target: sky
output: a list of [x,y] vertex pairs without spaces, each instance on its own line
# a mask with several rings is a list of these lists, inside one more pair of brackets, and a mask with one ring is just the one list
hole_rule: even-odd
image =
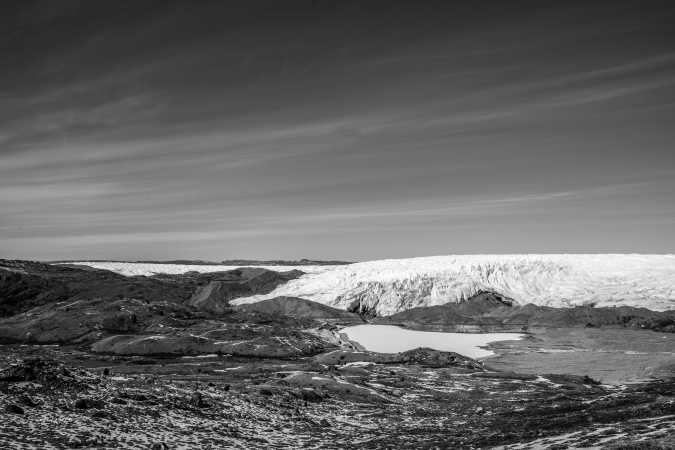
[[675,253],[675,26],[674,2],[548,2],[316,1],[137,2],[65,1],[2,1],[0,14],[0,257],[28,259],[149,259],[307,258],[360,260],[460,253]]

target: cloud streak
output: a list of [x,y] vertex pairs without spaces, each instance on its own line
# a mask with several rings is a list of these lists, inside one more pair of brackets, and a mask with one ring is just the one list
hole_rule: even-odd
[[672,156],[675,64],[670,25],[675,16],[672,10],[625,2],[610,11],[566,2],[551,8],[497,5],[467,6],[386,2],[377,7],[358,3],[262,2],[251,4],[207,4],[181,7],[168,3],[139,3],[124,11],[113,3],[61,9],[47,2],[21,6],[0,18],[8,38],[0,46],[8,62],[0,80],[0,253],[5,256],[39,258],[284,257],[366,258],[446,253],[463,249],[473,253],[544,251],[675,251],[672,229],[675,160]]

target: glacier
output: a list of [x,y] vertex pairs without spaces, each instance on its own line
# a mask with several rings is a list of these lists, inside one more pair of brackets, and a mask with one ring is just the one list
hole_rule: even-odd
[[563,307],[593,304],[597,306],[632,306],[660,310],[675,309],[675,255],[603,254],[543,254],[539,255],[456,255],[370,261],[335,267],[319,273],[308,274],[279,287],[269,294],[235,299],[234,304],[248,303],[278,296],[296,296],[326,304],[334,307],[372,313],[381,316],[390,315],[407,309],[462,301],[481,291],[492,291],[511,298],[518,304],[531,303],[544,306]]
[[[58,264],[67,264],[84,265],[99,269],[109,270],[127,276],[149,276],[159,274],[181,274],[192,271],[201,273],[205,273],[232,270],[245,266],[239,266],[215,264],[183,264],[161,263],[126,262],[120,261],[76,261]],[[338,266],[324,265],[262,265],[254,267],[277,271],[287,271],[296,269],[306,273],[318,273]]]
[[[430,306],[462,301],[481,291],[492,291],[511,298],[518,304],[533,303],[539,305],[558,307],[594,304],[598,306],[632,306],[660,310],[675,309],[675,255],[609,254],[539,254],[503,255],[453,255],[370,261],[338,266],[264,266],[272,270],[301,270],[307,274],[278,287],[269,294],[234,299],[233,304],[250,303],[279,296],[294,296],[316,301],[338,308],[362,311],[384,316],[415,307]],[[132,263],[101,263],[79,262],[85,264],[118,272],[127,275],[147,275],[155,273],[181,273],[193,270],[205,272],[235,268],[228,266],[183,265]]]

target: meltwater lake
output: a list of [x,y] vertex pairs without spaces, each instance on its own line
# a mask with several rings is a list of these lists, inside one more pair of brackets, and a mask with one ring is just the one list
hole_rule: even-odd
[[426,347],[441,351],[449,351],[473,358],[481,358],[495,355],[492,351],[482,348],[491,342],[514,340],[520,339],[525,335],[516,333],[455,333],[419,331],[411,330],[391,325],[358,325],[345,328],[341,330],[349,339],[358,343],[369,351],[384,353],[397,353],[421,347]]

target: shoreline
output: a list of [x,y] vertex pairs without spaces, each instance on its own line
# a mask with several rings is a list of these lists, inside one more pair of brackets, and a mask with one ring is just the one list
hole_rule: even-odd
[[[481,359],[491,356],[494,352],[487,347],[492,343],[523,339],[527,336],[522,333],[461,333],[414,330],[393,325],[375,324],[364,324],[342,328],[340,335],[345,336],[348,342],[357,344],[359,348],[369,351],[388,354],[395,354],[419,348],[428,348],[439,351],[456,353],[474,359]],[[345,330],[349,328],[365,335],[358,337],[350,336]],[[387,348],[383,348],[386,342],[388,344]],[[370,341],[364,344],[364,339]]]

